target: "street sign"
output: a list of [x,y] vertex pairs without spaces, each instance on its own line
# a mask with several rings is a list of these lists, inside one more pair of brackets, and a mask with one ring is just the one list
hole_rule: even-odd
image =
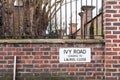
[[91,49],[89,48],[60,48],[59,51],[59,62],[91,62]]

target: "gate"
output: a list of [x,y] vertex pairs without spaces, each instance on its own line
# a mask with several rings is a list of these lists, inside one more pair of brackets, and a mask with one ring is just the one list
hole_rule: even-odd
[[91,38],[91,34],[89,34],[91,31],[91,27],[93,27],[94,34],[94,38],[103,38],[104,35],[103,30],[103,15],[102,17],[103,11],[102,4],[102,0],[0,0],[0,38],[9,38],[11,39],[22,38],[29,39],[27,38],[34,39],[38,39],[57,38],[62,38],[65,36],[67,36],[69,38],[75,38],[79,37],[80,39]]

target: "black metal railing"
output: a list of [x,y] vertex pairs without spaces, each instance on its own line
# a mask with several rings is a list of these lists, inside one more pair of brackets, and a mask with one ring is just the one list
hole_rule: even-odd
[[82,39],[87,38],[103,38],[104,33],[103,32],[103,16],[102,10],[103,12],[102,4],[102,0],[0,0],[0,38],[8,38],[12,39],[21,38],[29,39],[27,38],[34,39],[38,39],[57,38],[62,38],[65,36],[69,37],[70,38],[76,38],[78,37]]

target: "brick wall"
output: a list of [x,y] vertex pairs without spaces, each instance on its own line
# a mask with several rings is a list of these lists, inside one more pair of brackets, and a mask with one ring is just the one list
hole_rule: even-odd
[[[20,43],[16,43],[13,41],[8,44],[9,43],[4,42],[1,44],[0,45],[0,75],[3,76],[9,73],[10,74],[14,73],[13,72],[13,59],[16,54],[17,58],[17,78],[18,76],[20,80],[30,80],[26,78],[28,77],[32,77],[37,76],[39,77],[40,73],[49,73],[53,75],[64,76],[64,78],[71,78],[70,80],[103,80],[104,76],[104,41],[97,41],[97,42],[94,40],[82,42],[83,41],[78,40],[77,43],[73,42],[69,42],[68,44],[68,41],[63,44],[63,42],[55,43],[33,43],[25,44],[18,42]],[[59,49],[62,48],[71,48],[69,47],[74,48],[72,47],[81,48],[91,48],[92,52],[92,57],[91,55],[92,61],[89,63],[59,63]],[[70,79],[66,79],[68,80]],[[14,43],[16,44],[13,44]]]
[[105,43],[106,41],[105,48],[106,46],[105,51],[106,49],[105,55],[106,53],[105,60],[105,69],[106,67],[105,72],[106,72],[105,74],[106,80],[120,80],[120,47],[119,49],[120,45],[119,42],[120,44],[120,0],[104,0],[104,18],[105,34],[106,34],[105,37]]

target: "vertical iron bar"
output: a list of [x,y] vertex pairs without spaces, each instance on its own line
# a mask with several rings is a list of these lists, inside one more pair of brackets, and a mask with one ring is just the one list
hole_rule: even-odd
[[67,0],[65,0],[65,31],[64,35],[67,36]]
[[88,7],[87,0],[86,1],[86,10],[85,8],[86,15],[85,28],[85,38],[88,37],[87,32],[87,24],[86,24],[88,21],[88,17],[87,19],[88,14],[87,5]]
[[62,1],[60,1],[60,31],[59,34],[61,39],[63,37],[62,30],[63,32],[62,25]]
[[52,9],[51,4],[52,6],[51,0],[50,1],[50,31],[47,33],[49,33],[49,37],[48,35],[49,38],[51,34],[50,34],[52,30],[52,21],[51,16],[52,18],[51,9],[52,11],[51,7]]
[[31,19],[30,21],[31,17],[30,13],[31,15],[30,7],[31,9],[31,4],[30,0],[29,1],[29,6],[28,4],[29,10],[28,18],[29,20],[28,19],[29,23],[28,21],[29,27],[29,31],[30,35],[29,33],[28,37],[32,37],[31,33],[32,35],[31,30]]
[[104,0],[101,0],[102,4],[102,11],[101,9],[102,14],[102,18],[101,22],[102,26],[101,33],[103,35],[101,35],[104,39],[104,29],[103,25],[104,27],[103,22],[104,22],[103,17],[103,5],[104,1],[103,3]]
[[75,35],[76,37],[78,32],[77,31],[77,23],[78,25],[77,20],[77,0],[76,1],[76,22],[75,20],[76,24],[76,31],[77,33]]
[[8,30],[9,28],[8,33],[7,35],[9,38],[13,35],[11,35],[11,31],[9,31],[10,30],[11,30],[10,26],[11,28],[10,19],[10,15],[11,17],[10,10],[10,4],[9,0],[7,1],[8,3],[7,7],[8,5],[7,9],[8,8],[7,12],[8,11],[7,15],[8,15],[7,19],[8,17],[7,21],[8,19],[8,26],[7,24]]
[[[98,16],[96,19],[96,36],[98,36]],[[98,14],[98,0],[96,0],[96,17]]]
[[[46,22],[46,8],[47,6],[46,6],[47,0],[46,0],[46,2],[44,3],[43,11],[42,14],[44,16],[43,19],[44,19],[44,25],[46,25],[47,22]],[[43,38],[45,37],[45,33],[42,34]],[[42,26],[42,28],[44,30],[44,26]],[[41,23],[41,24],[43,24]],[[42,4],[42,3],[41,3]],[[45,26],[46,27],[46,26]]]
[[[91,9],[91,20],[93,17],[93,11],[92,10],[94,9]],[[93,0],[91,0],[91,6],[94,7],[93,4]],[[92,34],[88,34],[93,37],[94,37],[94,34],[90,35]],[[94,20],[90,23],[92,24],[92,22],[94,26]],[[94,32],[94,27],[93,29],[93,34]],[[91,27],[93,27],[92,25]],[[90,32],[91,32],[91,31],[90,30]],[[89,38],[90,38],[90,37],[89,36]]]
[[84,31],[83,33],[84,30],[82,20],[83,22],[83,17],[82,19],[83,15],[82,10],[82,0],[81,1],[81,38],[85,37],[84,36]]
[[25,23],[25,18],[26,20],[25,11],[26,1],[23,0],[24,5],[23,8],[23,35],[24,33],[23,37],[25,37],[25,26],[26,28]]
[[5,26],[6,28],[5,27],[6,31],[5,29],[6,33],[5,31],[6,35],[4,36],[8,37],[9,33],[8,35],[9,31],[8,29],[9,27],[9,0],[7,0],[5,8],[6,11],[7,9],[6,13],[6,17],[5,15],[6,19],[6,24],[8,25]]
[[4,19],[5,21],[4,16],[5,18],[4,12],[4,8],[5,10],[4,5],[4,0],[2,0],[2,35],[3,33],[2,37],[5,38],[5,30],[4,26],[5,28],[4,23]]
[[[91,11],[91,20],[93,16],[93,11]],[[91,0],[91,5],[93,8],[93,0]],[[91,10],[92,10],[92,9],[91,8]]]
[[70,31],[71,29],[70,33],[71,31],[70,36],[72,39],[73,32],[72,28],[73,30],[72,25],[72,0],[70,0]]
[[14,5],[15,0],[12,0],[12,7],[13,11],[13,15],[12,19],[13,17],[12,28],[12,36],[14,39],[15,34],[14,36],[15,32],[15,28],[14,19],[14,8],[15,10]]
[[[56,0],[55,1],[55,34],[57,30],[57,21],[56,17],[57,19],[57,13],[56,15],[57,11],[56,8],[57,10],[57,4],[56,6],[57,2]],[[59,36],[54,36],[57,37]],[[56,33],[55,35],[57,35]]]
[[34,8],[33,16],[33,20],[32,24],[33,22],[32,28],[33,32],[33,36],[31,37],[35,38],[38,37],[37,31],[37,27],[36,23],[37,25],[36,18],[36,14],[35,16],[36,10],[36,5],[35,7],[36,3],[36,0],[33,1],[33,8],[34,6],[33,10]]
[[20,20],[20,2],[18,0],[18,26],[19,32],[18,35],[20,39],[21,37],[21,33]]

